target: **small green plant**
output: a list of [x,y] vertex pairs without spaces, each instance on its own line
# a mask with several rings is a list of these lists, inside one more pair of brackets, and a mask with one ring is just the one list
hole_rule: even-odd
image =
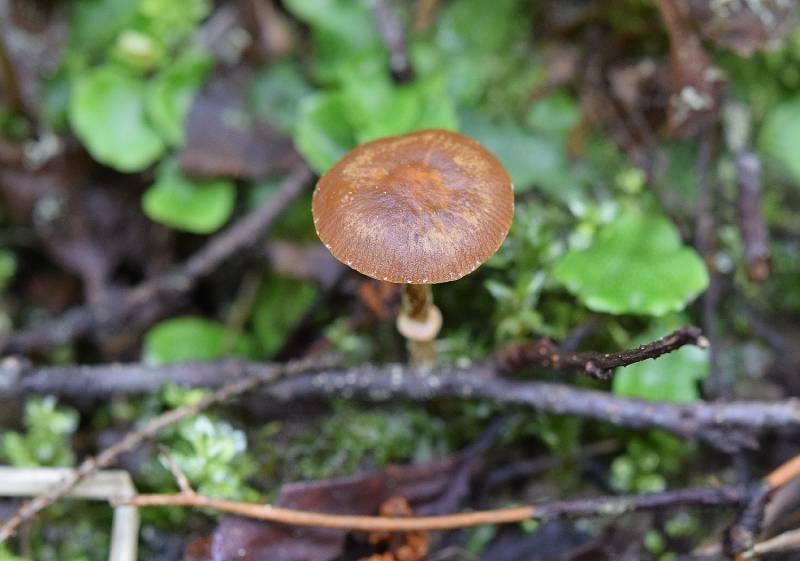
[[301,479],[320,479],[350,474],[360,469],[381,468],[392,462],[408,461],[425,462],[448,452],[444,422],[428,414],[422,408],[410,406],[378,411],[361,409],[345,402],[340,402],[335,405],[334,413],[325,420],[318,429],[300,436],[288,449],[285,460],[295,476]]
[[75,460],[71,440],[77,428],[79,417],[75,410],[65,407],[58,407],[55,397],[30,398],[25,405],[24,423],[25,432],[10,431],[5,433],[0,441],[0,456],[11,465],[18,467],[72,466]]
[[626,451],[612,462],[610,472],[610,484],[620,492],[641,493],[663,491],[667,486],[668,479],[679,474],[684,462],[692,452],[692,447],[669,434],[657,431],[652,431],[644,435],[631,436],[626,443]]
[[[159,438],[178,468],[184,473],[195,490],[204,495],[220,498],[244,500],[254,500],[260,495],[246,483],[255,470],[255,463],[248,454],[247,438],[245,432],[236,428],[229,422],[211,413],[203,413],[180,422],[164,431]],[[163,407],[170,409],[195,403],[206,394],[201,390],[185,389],[169,384],[162,391],[160,400]],[[174,478],[162,463],[154,461],[145,469],[145,477],[148,485],[160,489],[174,488]]]
[[668,219],[662,216],[628,210],[600,231],[589,248],[569,250],[554,267],[553,272],[556,279],[562,283],[592,310],[617,314],[628,313],[661,316],[669,312],[681,310],[707,287],[709,281],[706,266],[694,250],[682,245],[678,231]]

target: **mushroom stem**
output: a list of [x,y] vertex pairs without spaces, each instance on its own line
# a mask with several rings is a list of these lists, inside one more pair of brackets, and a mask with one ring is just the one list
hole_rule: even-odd
[[437,358],[434,342],[441,328],[442,322],[442,316],[440,311],[433,303],[431,286],[427,284],[404,284],[402,307],[397,320],[397,327],[400,332],[408,341],[408,347],[412,362],[417,365],[424,366],[435,365]]
[[403,310],[411,319],[422,322],[427,318],[428,312],[428,308],[433,305],[433,299],[431,286],[426,284],[406,284],[404,287]]

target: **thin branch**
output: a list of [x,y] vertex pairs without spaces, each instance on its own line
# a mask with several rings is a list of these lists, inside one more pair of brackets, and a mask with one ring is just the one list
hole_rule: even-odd
[[[29,362],[12,356],[0,364],[0,393],[13,394],[22,392],[56,394],[64,396],[105,398],[113,395],[155,392],[167,383],[193,387],[219,387],[224,380],[257,375],[261,369],[275,366],[229,359],[212,363],[187,363],[155,367],[139,364],[116,364],[93,366],[59,366],[34,368]],[[593,353],[573,354],[557,347],[548,338],[529,345],[518,345],[500,353],[494,373],[520,370],[531,365],[579,371],[604,380],[616,368],[655,358],[690,344],[705,348],[708,343],[697,327],[685,326],[654,342],[629,350],[609,354]]]
[[271,225],[281,214],[301,193],[314,174],[304,163],[296,167],[276,193],[269,197],[263,205],[211,239],[205,246],[173,271],[146,282],[110,299],[104,299],[94,304],[79,307],[44,325],[12,334],[0,346],[2,352],[23,354],[69,343],[92,332],[130,327],[131,323],[136,323],[136,313],[152,302],[165,302],[168,297],[173,299],[190,291],[200,279],[212,273],[233,256],[258,242]]
[[733,553],[745,551],[752,551],[757,536],[762,532],[765,516],[765,512],[772,498],[777,491],[793,480],[800,476],[800,453],[775,469],[748,490],[747,498],[736,522],[730,528],[727,533],[727,541],[728,549]]
[[764,479],[765,483],[774,491],[784,486],[791,481],[800,476],[800,453],[790,459],[768,474]]
[[389,65],[393,78],[400,83],[404,83],[413,79],[413,71],[407,49],[404,29],[401,21],[390,4],[390,0],[371,0],[373,17],[379,33],[389,55]]
[[671,491],[633,495],[609,496],[572,500],[546,502],[528,506],[434,516],[412,517],[387,517],[331,514],[298,510],[280,507],[217,499],[199,495],[176,494],[166,495],[140,495],[123,503],[139,507],[168,506],[180,506],[196,508],[208,508],[222,512],[262,520],[290,525],[369,532],[401,532],[447,530],[491,524],[501,524],[519,522],[527,520],[546,520],[603,516],[618,516],[626,513],[678,506],[734,506],[740,503],[744,495],[740,488],[727,486],[682,489]]
[[744,559],[753,559],[767,554],[791,551],[800,550],[800,528],[791,530],[769,539],[754,545],[740,556]]
[[[616,396],[602,391],[582,389],[560,384],[512,380],[500,377],[497,363],[488,362],[464,368],[443,368],[427,372],[420,372],[408,366],[396,365],[379,366],[369,365],[351,369],[333,369],[299,376],[265,385],[264,391],[274,404],[304,398],[357,397],[378,401],[402,398],[423,401],[446,397],[465,399],[483,399],[499,404],[515,405],[553,414],[580,416],[631,428],[660,428],[684,438],[700,439],[721,450],[730,451],[758,447],[757,434],[775,430],[800,430],[800,399],[716,402],[698,401],[687,403],[653,402]],[[254,377],[260,379],[281,366],[228,360],[214,363],[199,363],[154,367],[139,364],[71,367],[49,367],[25,370],[18,360],[5,360],[0,371],[0,385],[18,391],[59,394],[73,397],[106,398],[113,394],[152,392],[168,381],[189,386],[219,387],[220,379],[247,381]]]
[[424,374],[398,366],[379,368],[370,366],[343,371],[334,371],[296,377],[263,388],[267,394],[282,402],[303,398],[334,397],[359,397],[376,401],[397,399],[428,400],[444,397],[487,400],[497,404],[516,405],[558,415],[575,415],[633,428],[660,428],[684,438],[699,438],[717,448],[727,452],[758,446],[757,434],[776,429],[800,430],[800,400],[707,402],[699,401],[688,403],[655,402],[620,397],[601,391],[581,389],[559,384],[507,380],[499,377],[490,365],[477,365],[466,369],[439,370]]
[[[8,43],[8,36],[10,32],[4,25],[3,18],[0,18],[0,80],[3,84],[6,92],[8,107],[11,111],[24,115],[32,123],[31,114],[27,110],[21,88],[13,62],[9,52]],[[10,8],[6,6],[6,11]]]
[[50,506],[72,490],[77,484],[88,476],[111,465],[123,454],[133,450],[165,428],[215,405],[222,403],[233,397],[249,391],[266,382],[273,382],[283,375],[316,368],[320,365],[307,361],[299,361],[281,366],[262,368],[257,375],[235,381],[224,386],[214,393],[206,396],[196,403],[171,410],[150,420],[144,427],[129,434],[96,456],[87,458],[72,472],[46,493],[23,504],[0,528],[0,544],[12,536],[21,523],[32,518],[42,510]]
[[709,268],[709,286],[701,298],[701,309],[702,327],[710,342],[710,351],[709,355],[710,371],[708,384],[712,397],[727,397],[731,394],[730,382],[720,369],[719,348],[720,335],[718,324],[718,311],[721,294],[720,280],[715,261],[716,249],[716,224],[714,203],[716,190],[716,183],[710,175],[716,146],[715,137],[712,132],[706,131],[701,136],[699,140],[697,168],[698,193],[695,220],[695,246]]
[[160,445],[159,448],[159,457],[164,465],[165,465],[174,478],[182,494],[190,495],[195,493],[186,475],[177,464],[166,446]]
[[744,248],[746,268],[749,279],[756,282],[763,282],[769,276],[771,263],[770,252],[768,244],[768,234],[761,207],[761,163],[758,155],[752,152],[742,152],[736,156],[736,163],[738,194],[738,208],[740,220],[740,227]]
[[685,326],[658,340],[637,348],[620,352],[603,354],[594,352],[578,354],[561,352],[557,346],[548,339],[544,339],[532,344],[518,345],[509,349],[501,360],[509,366],[533,364],[560,370],[581,372],[594,378],[604,380],[611,377],[615,368],[626,366],[649,359],[654,359],[687,345],[693,345],[703,348],[708,347],[708,341],[697,326]]

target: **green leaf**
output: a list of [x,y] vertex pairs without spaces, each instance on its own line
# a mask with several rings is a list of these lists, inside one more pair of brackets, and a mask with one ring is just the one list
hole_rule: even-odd
[[294,137],[295,145],[316,173],[322,174],[357,144],[352,128],[345,117],[347,109],[345,101],[341,94],[336,92],[328,92],[313,95],[307,98],[301,105]]
[[197,26],[201,22],[210,14],[213,4],[210,0],[138,0],[140,17],[138,22],[140,30],[157,38],[168,47],[172,47],[184,40],[194,32]]
[[299,321],[303,318],[317,298],[317,290],[313,283],[270,274],[263,281],[252,317],[253,328],[258,341],[265,355],[269,356],[278,351]]
[[284,3],[289,11],[298,18],[312,27],[315,33],[320,33],[335,39],[342,44],[355,49],[371,46],[380,42],[374,23],[366,3],[359,0],[286,0]]
[[105,51],[119,33],[127,26],[133,22],[139,7],[139,2],[128,0],[77,0],[70,5],[70,26],[69,49],[74,52],[87,57],[93,57]]
[[444,89],[443,82],[431,79],[400,87],[395,86],[386,79],[382,80],[377,79],[365,84],[356,81],[348,82],[345,88],[347,115],[349,121],[355,130],[357,141],[363,143],[382,137],[404,134],[417,130],[432,128],[442,128],[457,131],[458,121],[454,106]]
[[553,268],[554,277],[580,298],[586,306],[592,310],[617,314],[631,313],[659,316],[682,309],[708,286],[708,273],[703,262],[693,249],[682,246],[678,232],[670,221],[661,215],[646,215],[631,210],[601,230],[590,247],[584,250],[570,249]]
[[257,73],[249,85],[248,90],[248,99],[250,108],[257,114],[287,134],[291,134],[294,129],[299,111],[301,101],[313,91],[303,76],[298,63],[287,60],[271,64]]
[[[492,2],[481,0],[458,0],[447,4],[437,24],[433,41],[435,49],[427,50],[425,45],[420,43],[412,44],[411,52],[415,67],[422,72],[428,72],[433,69],[445,76],[448,94],[461,105],[473,106],[478,104],[487,87],[505,76],[518,59],[512,51],[515,43],[524,36],[526,27],[525,18],[521,17],[519,0],[499,0]],[[508,80],[503,78],[501,83],[507,84]]]
[[65,407],[58,407],[54,396],[45,397],[29,399],[25,404],[25,414],[24,419],[25,433],[7,431],[0,439],[0,457],[12,465],[19,467],[60,466],[68,466],[74,463],[71,441],[72,436],[78,427],[79,417],[75,410]]
[[177,229],[198,234],[206,234],[214,232],[227,222],[233,211],[236,193],[235,186],[231,181],[220,179],[200,181],[194,181],[184,177],[175,160],[169,160],[160,166],[156,181],[143,195],[142,204],[144,211],[151,219]]
[[8,550],[6,545],[2,544],[0,547],[0,561],[29,561],[28,558],[16,556]]
[[16,272],[16,260],[13,254],[9,250],[0,248],[0,291],[4,290]]
[[369,69],[365,74],[372,75],[385,69],[386,61],[386,52],[377,33],[375,25],[367,3],[360,0],[287,0],[284,4],[288,10],[311,27],[314,51],[313,72],[322,83],[341,83],[346,80],[342,77],[356,68]]
[[[697,400],[699,396],[698,382],[706,378],[709,372],[709,360],[708,351],[694,346],[687,346],[654,360],[643,361],[624,368],[618,368],[613,379],[613,392],[618,395],[651,400],[686,402]],[[668,321],[659,321],[638,339],[634,344],[643,344],[661,337],[677,328],[684,323],[678,316],[671,316]]]
[[574,98],[563,93],[559,93],[541,99],[532,104],[527,117],[528,124],[534,129],[559,135],[564,137],[577,125],[580,119],[580,110]]
[[143,361],[148,364],[156,366],[191,361],[210,361],[233,355],[245,358],[252,357],[253,342],[247,335],[229,333],[223,325],[200,317],[187,316],[163,321],[148,331],[144,338]]
[[800,159],[798,155],[798,146],[800,146],[800,99],[795,99],[780,104],[772,108],[765,117],[758,141],[758,147],[767,162],[775,164],[780,170],[789,174],[795,184],[800,185]]
[[185,120],[196,92],[203,83],[212,66],[212,62],[210,58],[204,55],[195,54],[178,61],[165,69],[153,79],[148,88],[146,101],[148,115],[153,123],[167,143],[174,146],[183,143]]
[[420,114],[420,101],[411,89],[397,89],[385,80],[372,80],[365,83],[349,82],[345,85],[346,113],[349,122],[353,127],[359,144],[382,137],[399,134],[410,129]]
[[495,123],[473,112],[461,114],[461,132],[476,139],[494,154],[507,169],[518,192],[523,191],[535,185],[539,185],[553,189],[560,188],[569,179],[566,156],[563,145],[557,141],[535,132],[527,130],[511,122]]
[[450,51],[474,51],[482,53],[503,53],[519,36],[525,26],[525,19],[520,15],[520,0],[495,0],[491,2],[484,0],[458,0],[448,4],[437,26],[437,44]]
[[144,105],[144,82],[122,70],[111,66],[103,66],[80,76],[74,88],[69,111],[70,122],[75,132],[95,159],[120,171],[131,172],[143,170],[155,162],[164,153],[165,145],[146,119]]

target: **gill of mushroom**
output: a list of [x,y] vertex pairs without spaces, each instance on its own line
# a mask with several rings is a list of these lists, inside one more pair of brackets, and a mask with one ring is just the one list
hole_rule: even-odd
[[436,361],[435,340],[442,326],[442,313],[433,303],[431,285],[456,280],[472,272],[495,253],[507,235],[513,217],[514,199],[510,177],[498,160],[478,142],[457,133],[438,129],[430,129],[368,142],[350,151],[321,177],[314,192],[312,210],[317,234],[334,257],[357,271],[375,279],[404,285],[402,307],[397,320],[398,331],[407,339],[412,361],[419,365],[430,365]]

